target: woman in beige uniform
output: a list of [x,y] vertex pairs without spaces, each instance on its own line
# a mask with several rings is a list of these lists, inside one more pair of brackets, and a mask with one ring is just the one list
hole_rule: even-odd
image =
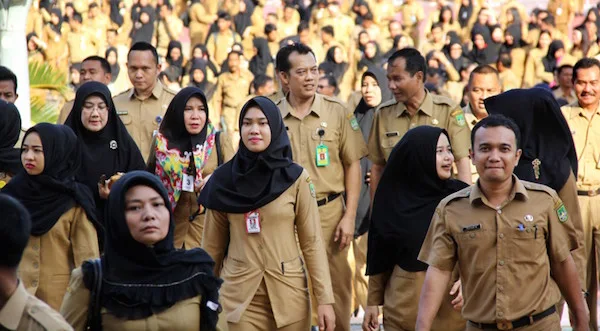
[[106,221],[106,242],[104,254],[101,259],[85,262],[82,267],[73,271],[68,291],[60,312],[75,330],[139,331],[144,330],[165,331],[169,330],[184,331],[215,331],[218,312],[218,289],[221,282],[213,273],[214,261],[202,249],[180,250],[174,248],[173,243],[175,224],[167,192],[157,177],[144,171],[133,171],[125,175],[115,183],[109,196]]
[[[324,330],[334,330],[335,316],[331,305],[334,300],[315,196],[315,190],[306,170],[292,162],[290,142],[279,110],[273,102],[264,97],[255,97],[245,104],[241,112],[239,123],[241,138],[239,150],[232,160],[217,169],[200,194],[200,203],[208,208],[202,247],[215,259],[216,269],[224,281],[221,291],[221,298],[230,331],[276,330],[295,331],[307,331],[310,327],[310,304],[305,269],[306,265],[318,303],[319,326]],[[296,240],[296,230],[299,241],[299,246]]]
[[28,130],[23,140],[21,158],[25,171],[16,175],[2,191],[20,201],[30,212],[32,220],[31,236],[19,266],[19,276],[28,291],[45,302],[55,310],[59,309],[68,285],[71,271],[82,264],[85,260],[98,257],[99,251],[96,230],[92,222],[96,223],[94,198],[91,191],[85,185],[74,180],[82,161],[81,148],[73,131],[67,126],[41,123]]
[[186,87],[177,94],[171,102],[161,123],[159,131],[156,135],[148,163],[148,170],[159,177],[167,189],[175,218],[175,247],[188,249],[200,247],[204,223],[205,208],[197,203],[198,194],[217,166],[232,158],[234,152],[229,137],[218,133],[208,118],[209,112],[205,95],[201,90],[195,87]]

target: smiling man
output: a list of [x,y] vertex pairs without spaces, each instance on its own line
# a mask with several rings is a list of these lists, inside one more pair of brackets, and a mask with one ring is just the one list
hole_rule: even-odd
[[480,65],[473,70],[470,75],[467,87],[467,94],[469,102],[463,109],[467,123],[467,124],[471,130],[477,122],[486,117],[488,114],[485,108],[484,100],[491,96],[497,95],[501,93],[501,87],[499,74],[497,70],[488,65]]
[[416,331],[428,331],[446,293],[446,286],[457,263],[461,280],[464,300],[462,316],[469,321],[466,330],[517,329],[525,331],[540,330],[561,330],[560,317],[556,311],[556,305],[563,294],[574,316],[574,331],[588,330],[588,317],[575,264],[570,252],[578,248],[578,241],[566,208],[554,190],[546,186],[520,180],[512,173],[521,156],[519,128],[513,121],[501,115],[491,115],[476,124],[471,134],[472,144],[471,157],[480,176],[477,183],[447,197],[438,205],[418,259],[429,265],[421,293]]

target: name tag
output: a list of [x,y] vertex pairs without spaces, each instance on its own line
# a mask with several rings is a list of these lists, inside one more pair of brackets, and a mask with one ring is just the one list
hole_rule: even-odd
[[128,115],[128,111],[124,110],[118,110],[116,111],[117,115]]
[[474,224],[476,225],[471,225],[464,227],[463,227],[462,231],[465,232],[473,231],[481,229],[481,224]]
[[258,210],[254,210],[249,212],[245,214],[246,230],[248,234],[254,234],[259,233],[261,232],[260,215],[259,211]]
[[390,132],[386,132],[385,135],[387,137],[392,137],[399,136],[399,132],[397,131],[394,131]]
[[194,192],[194,177],[191,175],[185,174],[184,172],[182,180],[182,191],[189,192]]
[[329,161],[328,148],[327,146],[323,144],[319,144],[316,148],[316,165],[319,167],[324,167],[328,165],[329,165]]

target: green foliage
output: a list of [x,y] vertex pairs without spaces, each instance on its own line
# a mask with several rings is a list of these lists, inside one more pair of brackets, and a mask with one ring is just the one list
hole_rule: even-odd
[[29,65],[30,91],[31,115],[32,124],[46,122],[55,123],[58,117],[59,110],[59,102],[48,103],[48,95],[53,92],[58,94],[65,100],[70,91],[67,82],[66,75],[62,72],[46,63],[32,62]]

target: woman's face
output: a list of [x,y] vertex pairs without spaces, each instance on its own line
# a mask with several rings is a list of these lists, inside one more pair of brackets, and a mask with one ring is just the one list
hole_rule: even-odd
[[370,41],[370,37],[369,37],[368,33],[364,32],[359,35],[359,44],[364,46],[365,45]]
[[551,42],[551,38],[549,34],[548,33],[544,33],[540,35],[539,40],[539,47],[543,49],[547,48]]
[[514,43],[514,38],[511,34],[507,32],[505,35],[505,40],[506,44],[511,45],[515,44]]
[[177,47],[175,47],[171,49],[170,56],[173,61],[178,61],[180,59],[181,55],[181,49]]
[[476,36],[475,34],[474,42],[475,46],[479,49],[484,49],[485,47],[485,41],[482,35],[478,34]]
[[108,55],[107,60],[108,61],[110,65],[115,65],[117,62],[117,56],[115,52],[114,51],[110,51]]
[[492,40],[496,43],[502,43],[503,41],[503,30],[500,28],[495,28],[492,33]]
[[204,127],[207,119],[206,106],[200,98],[196,97],[191,97],[187,102],[183,112],[184,116],[184,121],[185,127],[188,133],[192,135],[195,135],[200,133]]
[[564,48],[559,48],[561,49],[556,50],[554,54],[554,57],[557,59],[562,58],[564,56],[565,52]]
[[139,185],[130,188],[125,195],[125,219],[131,235],[134,240],[147,246],[151,246],[164,239],[167,235],[169,230],[170,214],[163,198],[153,189],[147,186]]
[[514,22],[514,17],[512,12],[509,8],[506,12],[506,17],[507,21],[509,24]]
[[372,108],[378,106],[382,100],[381,89],[378,84],[377,80],[370,76],[365,76],[362,83],[361,90],[362,96],[368,106]]
[[271,132],[268,120],[262,110],[256,106],[254,106],[247,109],[242,120],[241,137],[243,143],[249,151],[256,153],[264,152],[270,144],[271,140]]
[[441,133],[437,143],[436,152],[436,167],[437,173],[440,179],[445,180],[449,179],[452,174],[452,164],[454,160],[454,157],[452,153],[452,149],[449,141],[447,136],[443,133]]
[[94,132],[98,132],[104,128],[107,124],[108,120],[108,108],[106,103],[103,98],[93,95],[85,99],[82,109],[81,114],[81,120],[84,127],[89,131]]
[[594,11],[592,10],[591,9],[588,13],[587,18],[586,16],[586,21],[591,21],[595,22],[597,19],[597,17]]
[[462,55],[462,47],[460,44],[456,43],[450,46],[450,57],[455,60],[460,58]]
[[198,59],[203,58],[203,53],[201,49],[199,48],[195,48],[192,55],[194,57],[192,58]]
[[443,22],[450,22],[451,18],[452,18],[452,14],[451,10],[447,9],[444,9],[442,13],[442,18]]
[[377,50],[375,45],[373,44],[375,43],[368,43],[365,48],[365,56],[370,59],[375,57],[376,53]]
[[37,45],[33,40],[33,38],[31,39],[27,42],[27,47],[29,52],[32,52],[36,50],[37,49]]
[[51,16],[51,22],[53,25],[57,25],[60,21],[60,19],[56,14],[52,13]]
[[26,172],[30,175],[38,175],[42,173],[44,169],[45,165],[45,159],[43,151],[43,147],[40,136],[37,132],[32,132],[26,136],[22,144],[21,157],[22,164]]
[[334,62],[339,64],[343,62],[343,54],[341,48],[337,47],[334,50]]
[[583,37],[582,32],[579,30],[578,29],[574,29],[572,33],[572,40],[574,45],[580,45],[582,41]]
[[193,78],[194,82],[199,83],[203,82],[205,78],[204,72],[202,70],[198,69],[197,69],[193,71]]

